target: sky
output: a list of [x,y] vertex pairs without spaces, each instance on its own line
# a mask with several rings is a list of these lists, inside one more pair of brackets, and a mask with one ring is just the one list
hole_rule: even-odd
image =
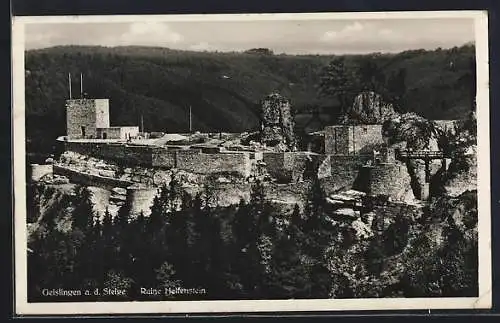
[[131,45],[167,47],[173,49],[203,51],[242,51],[252,48],[269,48],[276,53],[297,54],[362,54],[374,52],[398,52],[411,49],[423,49],[450,48],[474,41],[474,20],[470,18],[430,18],[426,19],[369,19],[349,20],[343,19],[319,20],[209,21],[171,21],[167,22],[155,21],[119,22],[65,23],[43,23],[27,24],[25,31],[25,49],[36,49],[62,45],[79,45],[126,46]]

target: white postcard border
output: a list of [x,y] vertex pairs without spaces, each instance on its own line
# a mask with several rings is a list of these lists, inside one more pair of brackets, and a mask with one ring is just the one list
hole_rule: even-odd
[[[15,312],[19,315],[65,315],[108,314],[173,313],[215,313],[244,312],[374,310],[449,309],[491,308],[492,301],[491,240],[490,151],[488,36],[488,17],[486,11],[422,11],[416,12],[313,13],[295,14],[233,14],[201,15],[139,15],[117,16],[66,16],[14,17],[12,25],[13,89],[13,172],[14,194],[15,286]],[[24,31],[25,24],[44,23],[71,23],[157,21],[206,21],[277,20],[380,19],[423,19],[425,18],[470,18],[475,20],[475,37],[477,72],[478,175],[479,280],[479,297],[455,298],[411,298],[304,300],[184,301],[126,302],[56,303],[27,303],[27,261],[25,148]]]

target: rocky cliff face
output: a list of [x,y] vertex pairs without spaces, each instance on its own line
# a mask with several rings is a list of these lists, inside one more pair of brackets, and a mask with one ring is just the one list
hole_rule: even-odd
[[381,95],[371,91],[361,93],[355,98],[352,106],[341,119],[341,123],[352,124],[379,124],[390,118],[394,117],[397,114],[394,110],[392,104],[386,103],[383,101]]
[[460,195],[468,191],[472,191],[477,189],[477,156],[476,151],[477,147],[475,145],[470,147],[468,154],[458,157],[451,162],[447,172],[443,175],[444,186],[443,184],[444,194],[455,197]]
[[384,121],[382,129],[384,136],[388,138],[389,144],[405,143],[403,148],[417,150],[438,150],[441,134],[433,121],[424,118],[414,113],[406,113],[399,115],[396,114]]
[[445,148],[453,153],[453,158],[450,164],[447,172],[443,174],[442,179],[444,183],[444,194],[452,196],[458,196],[467,191],[472,191],[477,189],[477,125],[475,113],[471,113],[467,119],[457,122],[454,128],[446,134],[447,138],[447,144]]
[[477,202],[475,192],[468,192],[456,197],[443,197],[433,202],[428,208],[412,207],[405,205],[394,205],[390,207],[374,207],[361,214],[351,209],[339,209],[335,225],[341,231],[337,244],[326,250],[326,258],[330,261],[329,268],[332,275],[338,279],[333,282],[341,289],[347,289],[352,297],[386,297],[477,296]]
[[[382,133],[387,139],[388,144],[394,148],[414,150],[423,150],[436,151],[441,149],[440,144],[442,140],[442,133],[433,121],[424,118],[414,113],[406,113],[399,115],[394,115],[383,123]],[[427,182],[425,170],[425,161],[418,159],[407,160],[407,168],[412,180],[415,195],[419,196],[422,185]],[[440,160],[431,160],[429,163],[430,177],[429,181],[438,174],[445,171],[446,165]]]
[[297,151],[297,144],[294,129],[294,121],[291,112],[290,102],[280,94],[275,92],[267,96],[261,103],[261,116],[262,120],[261,137],[260,141],[268,146],[275,147],[276,151]]

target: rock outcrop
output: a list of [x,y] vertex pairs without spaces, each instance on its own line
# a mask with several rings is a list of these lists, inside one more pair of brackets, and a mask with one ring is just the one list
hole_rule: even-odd
[[477,163],[476,146],[471,146],[468,154],[462,156],[458,156],[451,162],[444,179],[444,194],[455,197],[459,196],[465,192],[472,191],[477,189]]
[[449,196],[456,197],[467,191],[473,191],[477,189],[477,125],[475,113],[471,113],[468,118],[455,122],[445,134],[445,144],[443,149],[450,152],[452,156],[449,166],[440,178],[442,184],[441,193]]
[[414,113],[407,113],[399,115],[394,115],[383,122],[382,133],[387,139],[388,143],[392,145],[404,142],[407,145],[403,148],[417,150],[438,150],[441,134],[434,122],[426,119]]
[[294,121],[291,112],[291,106],[289,101],[277,92],[275,92],[265,97],[261,104],[261,116],[262,120],[261,135],[260,141],[267,146],[275,147],[275,151],[297,151],[297,145],[294,130]]
[[351,124],[379,124],[397,115],[392,105],[383,101],[382,96],[371,91],[361,93],[355,98],[352,106],[342,118],[340,123]]
[[[407,149],[415,151],[420,150],[437,151],[441,149],[440,145],[442,132],[433,121],[428,120],[414,113],[405,113],[405,114],[394,116],[386,120],[383,124],[382,131],[387,143],[394,148]],[[426,175],[425,171],[426,167],[424,161],[419,159],[412,159],[407,162],[407,168],[412,180],[412,185],[414,189],[415,196],[421,196],[421,189],[426,182],[431,179],[426,179]],[[443,170],[443,164],[441,160],[432,160],[429,165],[430,177],[431,178]]]

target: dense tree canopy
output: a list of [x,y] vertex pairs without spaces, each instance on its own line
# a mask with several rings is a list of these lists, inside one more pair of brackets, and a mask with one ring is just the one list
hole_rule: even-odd
[[[29,241],[28,272],[29,301],[52,301],[52,297],[40,296],[44,288],[54,289],[99,290],[97,294],[82,297],[78,300],[139,300],[256,299],[325,298],[423,296],[473,296],[477,291],[477,239],[472,239],[463,231],[472,232],[478,220],[472,216],[477,210],[476,201],[468,196],[450,201],[443,199],[433,206],[428,215],[416,222],[410,217],[411,211],[403,209],[390,226],[384,225],[386,213],[374,219],[371,230],[375,233],[369,237],[361,238],[355,234],[352,220],[334,218],[325,200],[319,181],[313,180],[308,193],[307,202],[303,210],[296,204],[292,214],[285,217],[264,199],[262,183],[256,182],[253,187],[250,201],[227,207],[210,207],[207,203],[209,189],[193,197],[180,190],[176,181],[162,188],[152,207],[152,214],[147,218],[142,214],[130,219],[126,204],[113,219],[107,210],[102,219],[97,219],[91,208],[89,190],[77,187],[73,198],[61,200],[55,209],[67,214],[46,215]],[[177,288],[196,290],[200,293],[145,295],[140,288],[157,288],[170,290]],[[457,206],[465,209],[463,224],[458,226],[454,211]],[[104,288],[127,290],[125,295],[104,295]],[[436,228],[435,216],[441,217],[442,234],[430,235]],[[69,228],[61,230],[61,222],[69,216],[73,219]],[[371,211],[370,203],[366,203],[366,213]],[[56,299],[76,301],[74,297]]]

